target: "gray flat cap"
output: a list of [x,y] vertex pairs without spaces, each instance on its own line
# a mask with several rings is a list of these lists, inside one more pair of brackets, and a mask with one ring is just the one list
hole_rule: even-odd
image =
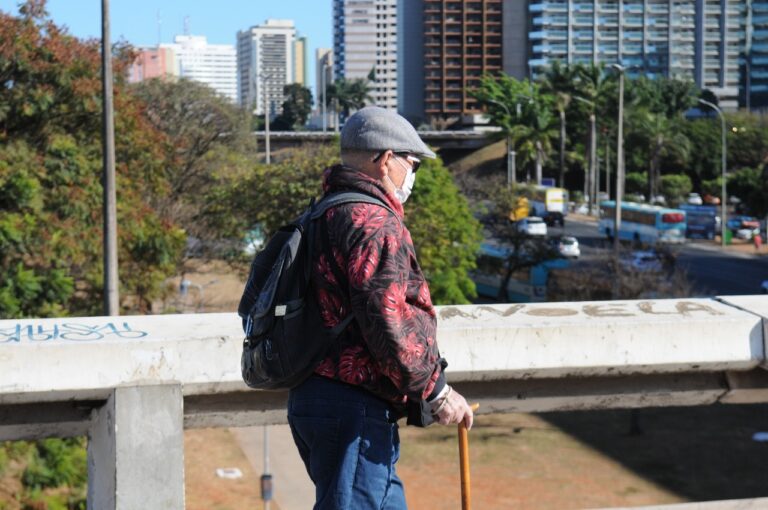
[[436,154],[427,147],[411,124],[404,118],[395,112],[374,106],[369,106],[359,110],[347,120],[341,132],[341,149],[378,151],[391,150],[395,152],[405,152],[427,158],[436,158]]

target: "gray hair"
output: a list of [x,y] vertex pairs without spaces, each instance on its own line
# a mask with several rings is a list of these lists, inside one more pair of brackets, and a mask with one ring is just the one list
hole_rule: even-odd
[[359,150],[347,149],[342,149],[340,154],[342,163],[344,165],[360,169],[365,167],[372,163],[373,159],[378,155],[380,151]]

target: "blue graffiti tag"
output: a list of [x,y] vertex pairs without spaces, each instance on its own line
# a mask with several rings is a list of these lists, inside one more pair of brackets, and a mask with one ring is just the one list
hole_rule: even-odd
[[104,325],[90,325],[75,323],[56,324],[47,328],[42,325],[26,325],[18,324],[10,328],[0,328],[0,344],[14,342],[18,343],[23,341],[34,342],[42,342],[58,340],[79,341],[96,341],[111,337],[130,339],[144,338],[149,333],[132,329],[127,322],[122,322],[122,328],[111,322]]

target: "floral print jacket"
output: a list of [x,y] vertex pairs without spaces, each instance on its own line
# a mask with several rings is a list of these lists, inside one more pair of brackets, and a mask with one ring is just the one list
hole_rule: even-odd
[[335,166],[325,170],[323,190],[327,193],[344,190],[361,192],[382,200],[392,211],[377,205],[362,203],[343,204],[329,209],[316,230],[315,246],[322,247],[314,258],[313,284],[325,326],[330,328],[340,323],[351,312],[354,318],[316,370],[317,374],[364,388],[399,407],[407,402],[426,399],[437,394],[445,384],[441,361],[436,342],[436,316],[426,281],[418,264],[409,231],[403,226],[403,207],[379,182],[356,170],[341,166]]

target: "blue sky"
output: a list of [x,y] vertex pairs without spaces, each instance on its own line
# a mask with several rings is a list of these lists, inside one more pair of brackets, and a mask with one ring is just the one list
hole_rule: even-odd
[[[113,41],[123,39],[136,46],[150,46],[158,43],[158,11],[161,19],[160,30],[162,43],[172,42],[173,36],[184,32],[184,18],[188,17],[190,34],[207,36],[209,44],[235,44],[236,32],[261,23],[268,18],[293,19],[300,34],[308,38],[308,51],[309,77],[314,77],[314,54],[317,47],[332,48],[332,0],[110,0],[111,32]],[[68,27],[71,34],[83,38],[100,37],[101,0],[48,0],[47,9],[54,22]],[[0,0],[0,10],[16,14],[19,0]],[[314,80],[310,78],[309,87],[314,88]]]

